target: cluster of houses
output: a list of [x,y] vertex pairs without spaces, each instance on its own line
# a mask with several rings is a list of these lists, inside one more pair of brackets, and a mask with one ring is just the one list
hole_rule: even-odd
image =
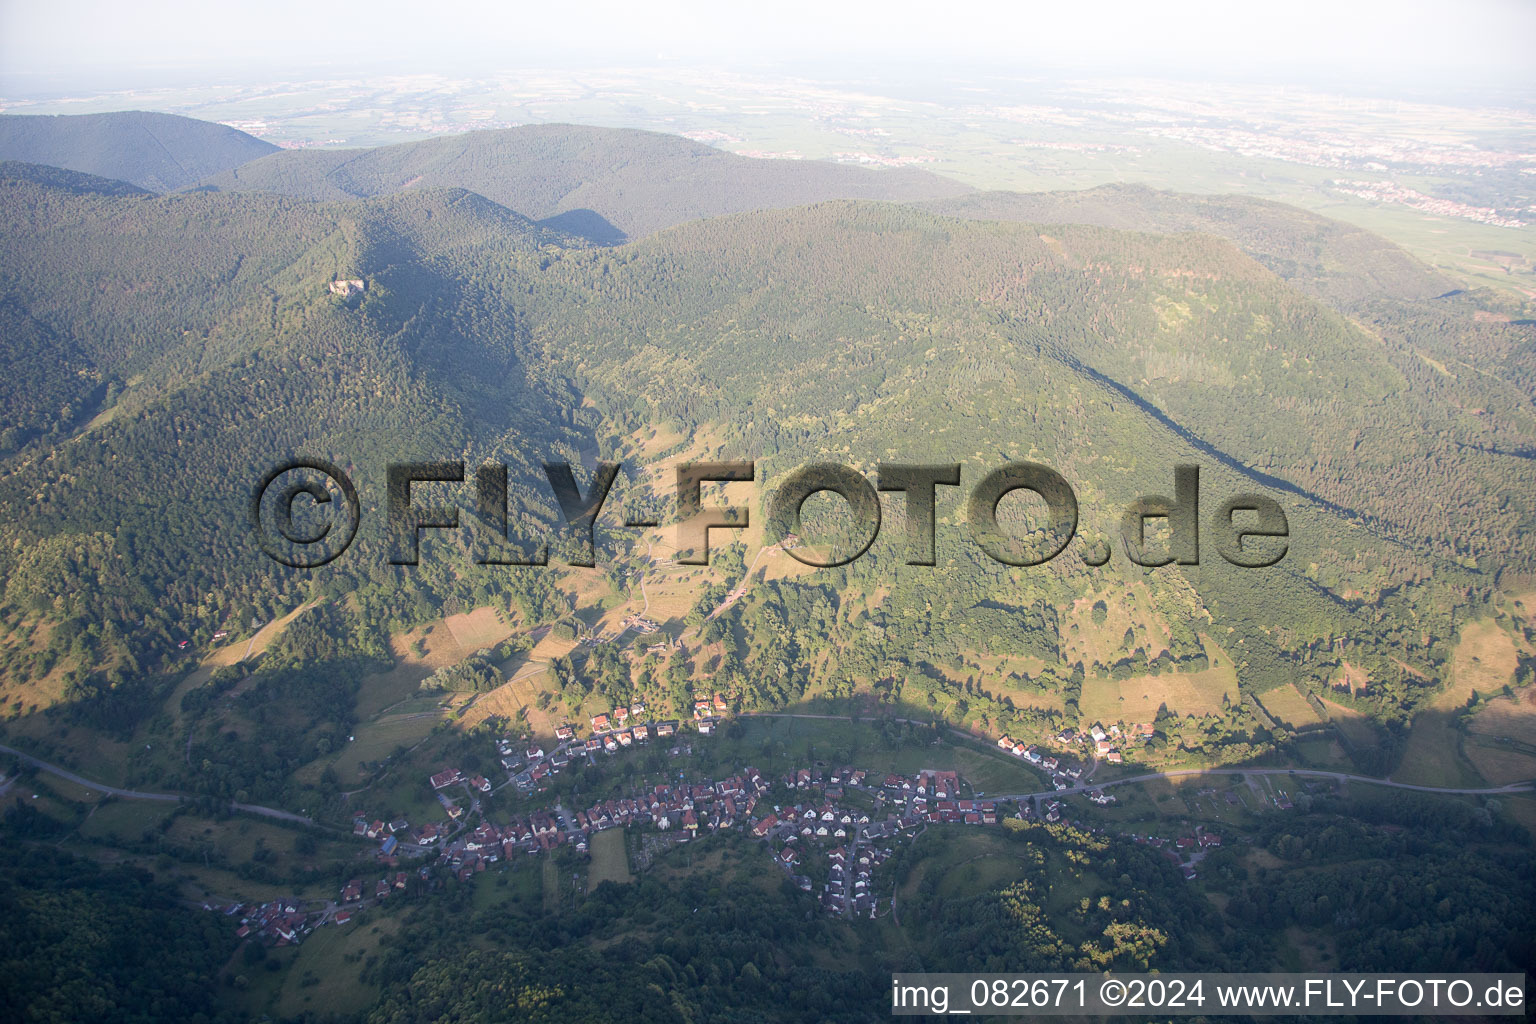
[[1086,736],[1078,734],[1077,741],[1086,744],[1091,742],[1095,756],[1110,764],[1121,764],[1123,759],[1120,747],[1127,743],[1134,742],[1146,743],[1152,741],[1155,729],[1151,723],[1141,723],[1133,724],[1123,729],[1119,723],[1113,723],[1106,728],[1101,723],[1093,723]]
[[[355,835],[381,841],[379,859],[388,869],[375,883],[354,878],[344,886],[328,920],[343,926],[370,900],[376,904],[408,888],[410,873],[399,869],[400,842],[414,843],[419,854],[440,847],[436,861],[464,882],[498,862],[567,845],[584,853],[594,832],[637,825],[678,833],[679,839],[739,826],[770,847],[776,862],[804,892],[814,891],[805,860],[817,852],[826,860],[826,880],[817,898],[825,912],[840,917],[876,917],[882,902],[875,892],[875,869],[893,854],[889,842],[910,838],[929,824],[956,823],[984,826],[997,825],[1003,812],[995,801],[971,799],[956,771],[923,770],[913,775],[873,774],[857,768],[798,768],[774,780],[785,790],[805,797],[792,804],[762,805],[772,782],[749,766],[727,778],[712,782],[659,784],[627,797],[604,800],[574,812],[558,806],[514,817],[504,825],[483,821],[471,831],[449,834],[437,823],[413,829],[405,819],[384,822],[361,814],[354,820]],[[326,913],[305,915],[293,901],[275,901],[249,910],[238,904],[224,910],[231,915],[245,911],[236,936],[257,938],[275,945],[295,944],[328,918]],[[1202,827],[1178,838],[1129,834],[1130,840],[1162,850],[1189,880],[1207,850],[1222,846],[1221,836]],[[489,789],[486,780],[450,769],[431,777],[436,791],[457,785]],[[1047,824],[1061,822],[1066,808],[1061,799],[1044,800],[1038,813]],[[1116,797],[1094,789],[1087,798],[1098,805],[1113,803]],[[1029,819],[1037,812],[1028,800],[1018,807],[1017,817]],[[431,879],[430,865],[416,869],[423,880]]]
[[710,735],[718,726],[722,718],[730,710],[728,703],[723,695],[717,693],[707,697],[695,698],[693,713],[696,728],[702,735]]
[[387,823],[380,819],[370,821],[366,814],[360,813],[353,817],[353,835],[381,842],[380,852],[384,857],[392,856],[397,852],[402,838],[407,842],[420,845],[435,842],[440,833],[440,827],[436,824],[429,824],[412,832],[407,819],[397,819]]
[[[646,705],[641,701],[628,706],[620,706],[591,718],[592,734],[583,743],[583,748],[588,755],[601,752],[614,753],[637,743],[644,744],[655,738],[670,738],[678,732],[679,724],[676,720],[656,721],[638,721],[646,711]],[[574,740],[574,728],[566,724],[557,731],[557,738]]]
[[[500,765],[508,774],[509,779],[520,791],[525,792],[540,788],[545,779],[557,775],[569,765],[571,758],[568,747],[574,736],[574,728],[567,724],[556,730],[560,745],[548,753],[538,741],[531,741],[520,750],[508,739],[503,739],[498,742]],[[480,790],[489,793],[489,788]]]
[[[409,881],[408,872],[399,871],[380,879],[372,886],[371,893],[362,879],[352,879],[341,890],[340,900],[342,904],[356,903],[364,898],[365,893],[371,895],[377,902],[385,899],[394,892],[406,889]],[[340,911],[335,918],[337,924],[345,924],[351,917],[350,912]],[[424,867],[420,873],[424,879],[428,876],[428,871]],[[342,912],[347,914],[346,920],[341,919]]]
[[[591,755],[601,751],[612,753],[637,743],[645,743],[654,738],[670,738],[679,733],[680,725],[677,720],[639,721],[647,710],[645,704],[638,701],[628,706],[620,706],[590,718],[592,735],[582,742],[584,750]],[[694,726],[702,735],[713,734],[722,719],[731,709],[724,695],[714,694],[695,699],[693,711]],[[567,724],[556,731],[557,739],[570,742],[575,739],[574,727]]]
[[[1091,746],[1095,757],[1109,764],[1123,764],[1122,746],[1128,742],[1147,742],[1153,738],[1154,730],[1151,724],[1135,724],[1124,729],[1117,723],[1106,728],[1097,722],[1084,733],[1073,728],[1065,728],[1054,738],[1064,746]],[[1080,779],[1083,772],[1082,766],[1041,750],[1037,747],[1005,735],[996,740],[998,747],[1051,773],[1056,789],[1061,790],[1070,787],[1070,780]]]
[[865,916],[875,919],[878,902],[873,890],[873,868],[887,859],[893,852],[888,848],[871,847],[836,847],[828,852],[828,880],[818,901],[825,911],[836,916]]
[[1219,834],[1208,831],[1202,826],[1197,826],[1194,834],[1181,836],[1171,840],[1158,836],[1144,836],[1132,834],[1129,838],[1138,843],[1160,849],[1176,868],[1180,869],[1186,880],[1194,880],[1197,875],[1196,865],[1209,849],[1222,847],[1222,838]]
[[240,925],[236,932],[237,938],[255,937],[277,946],[297,945],[319,922],[319,917],[313,918],[300,910],[296,902],[280,900],[264,903],[249,909],[242,904],[235,904],[225,909],[224,913],[229,916],[240,915]]
[[568,844],[585,853],[591,834],[613,828],[645,825],[663,831],[676,830],[687,836],[745,825],[769,784],[757,770],[748,767],[735,775],[715,782],[660,784],[628,797],[608,799],[574,811],[556,807],[515,817],[504,826],[485,822],[470,833],[452,840],[439,854],[438,862],[452,869],[462,881],[496,863],[520,853],[535,854]]
[[1066,789],[1082,778],[1084,768],[1082,764],[1042,751],[1034,745],[1028,745],[1004,735],[997,741],[999,747],[1025,760],[1050,774],[1053,786],[1058,791]]
[[[786,806],[778,805],[752,822],[750,834],[774,848],[776,862],[793,877],[800,888],[810,891],[811,882],[795,871],[803,866],[807,844],[837,844],[828,851],[828,879],[819,898],[824,909],[839,916],[858,915],[875,916],[877,901],[872,887],[874,867],[890,855],[890,849],[877,846],[883,840],[910,836],[929,823],[998,824],[997,803],[964,798],[960,777],[953,771],[922,771],[912,777],[889,773],[874,778],[862,769],[840,768],[825,774],[815,769],[798,769],[779,780],[786,789],[821,797]],[[873,812],[846,799],[852,791],[862,793],[875,808]]]

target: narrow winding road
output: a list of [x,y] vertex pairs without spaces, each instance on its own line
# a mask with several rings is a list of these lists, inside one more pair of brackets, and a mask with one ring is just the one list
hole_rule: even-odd
[[708,615],[706,621],[713,620],[726,611],[745,594],[751,584],[751,577],[756,568],[758,563],[765,554],[771,554],[782,550],[782,542],[760,548],[751,563],[746,569],[741,580],[726,596],[722,602]]
[[1305,769],[1267,768],[1196,768],[1147,773],[1094,784],[1082,783],[1059,790],[1022,794],[1000,794],[993,797],[1002,800],[1019,800],[1037,797],[1055,797],[1164,778],[1209,775],[1242,776],[1288,776],[1322,778],[1343,782],[1356,782],[1409,791],[1453,795],[1493,795],[1529,792],[1536,788],[1536,784],[1530,781],[1513,783],[1501,787],[1468,788],[1436,787],[1401,783],[1379,778],[1335,772]]
[[[1015,801],[1043,797],[1057,797],[1157,779],[1201,775],[1262,775],[1325,778],[1343,782],[1358,782],[1410,791],[1454,795],[1490,795],[1511,794],[1536,790],[1536,781],[1517,782],[1498,787],[1476,788],[1435,787],[1402,783],[1380,778],[1319,770],[1278,768],[1194,768],[1154,772],[1097,783],[1081,782],[1065,789],[1016,794],[993,794],[990,799]],[[740,717],[813,719],[843,721],[855,720],[869,722],[881,721],[880,717],[759,712],[747,712]],[[890,717],[889,721],[929,725],[926,721]],[[972,734],[952,728],[951,733],[975,740],[979,739]]]
[[[85,788],[123,799],[157,801],[174,803],[193,798],[182,794],[149,792],[119,788],[90,780],[68,770],[4,745],[0,745],[0,753],[12,755],[22,762]],[[326,827],[305,816],[275,808],[233,802],[229,805],[236,810],[265,817],[319,827]]]

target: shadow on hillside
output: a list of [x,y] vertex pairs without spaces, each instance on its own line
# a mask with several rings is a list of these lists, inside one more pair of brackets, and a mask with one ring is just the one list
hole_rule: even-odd
[[574,209],[537,222],[539,226],[577,236],[600,245],[620,245],[628,240],[627,234],[595,211],[588,209]]

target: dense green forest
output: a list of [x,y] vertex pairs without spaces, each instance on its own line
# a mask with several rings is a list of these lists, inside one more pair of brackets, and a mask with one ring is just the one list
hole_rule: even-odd
[[[1247,847],[1214,851],[1204,865],[1219,903],[1184,881],[1159,850],[1073,826],[1012,822],[973,848],[974,831],[940,827],[903,846],[883,869],[898,887],[901,942],[889,941],[894,923],[842,922],[814,912],[813,901],[765,862],[766,852],[743,837],[723,833],[672,853],[632,885],[603,884],[550,914],[540,891],[538,862],[511,862],[464,884],[442,870],[368,919],[393,921],[359,972],[378,1000],[355,1019],[374,1021],[592,1020],[723,1021],[875,1020],[884,1014],[891,971],[1278,971],[1282,935],[1289,926],[1328,936],[1340,971],[1528,970],[1536,954],[1528,928],[1535,866],[1523,836],[1467,810],[1447,816],[1445,803],[1361,806],[1337,800],[1277,821],[1252,838],[1273,867],[1255,868]],[[233,959],[223,916],[178,906],[145,878],[15,844],[7,853],[3,893],[6,948],[13,951],[0,992],[11,1020],[64,1020],[92,1011],[119,1019],[240,1019],[240,994],[263,972],[286,969],[293,950],[251,950]],[[989,880],[965,865],[980,858]],[[154,956],[140,936],[155,934]]]
[[[1171,615],[1156,648],[1132,634],[1118,654],[1068,661],[1053,609],[1104,587],[1105,576],[1070,554],[1033,570],[996,564],[956,528],[959,502],[941,489],[937,566],[907,566],[891,529],[856,564],[755,593],[715,629],[738,649],[723,676],[758,706],[783,706],[808,686],[808,655],[836,644],[839,675],[922,686],[956,650],[996,650],[1044,659],[1033,685],[1064,691],[1071,716],[1083,671],[1153,672],[1205,667],[1193,617],[1211,616],[1248,692],[1300,678],[1320,688],[1346,657],[1382,682],[1361,706],[1384,720],[1404,720],[1434,689],[1459,617],[1472,615],[1503,573],[1529,568],[1532,415],[1524,329],[1475,319],[1476,297],[1376,301],[1347,318],[1216,237],[951,219],[892,205],[838,202],[694,222],[622,248],[601,248],[544,228],[470,191],[417,188],[383,199],[335,205],[249,192],[132,197],[16,172],[4,182],[6,316],[16,323],[12,345],[52,347],[55,359],[12,362],[18,421],[7,430],[5,597],[11,627],[53,620],[47,646],[11,645],[3,654],[7,677],[25,682],[63,666],[66,697],[97,723],[129,727],[154,701],[144,688],[182,641],[265,620],[309,596],[352,594],[338,638],[385,635],[443,608],[499,599],[542,611],[549,583],[536,572],[470,570],[466,539],[432,538],[420,567],[389,566],[381,514],[384,464],[457,458],[509,462],[512,536],[545,536],[557,512],[536,465],[547,457],[624,459],[632,434],[655,424],[714,436],[717,456],[757,459],[759,501],[790,468],[831,457],[871,472],[877,461],[961,462],[965,488],[1004,462],[1036,458],[1062,473],[1079,493],[1082,536],[1114,537],[1121,511],[1136,495],[1169,491],[1174,464],[1200,464],[1203,516],[1231,494],[1260,489],[1280,500],[1290,521],[1290,555],[1272,570],[1240,571],[1206,552],[1202,564],[1136,572]],[[243,528],[248,489],[272,461],[294,452],[321,454],[347,468],[363,488],[364,530],[345,558],[304,576],[271,564]],[[792,610],[882,586],[895,598],[868,623],[806,622]],[[668,512],[670,499],[623,476],[613,501]],[[1043,715],[971,694],[964,703],[994,723]],[[1437,373],[1431,356],[1478,360],[1485,382]],[[1232,753],[1255,748],[1254,729],[1233,722]],[[604,525],[598,547],[622,557],[628,543]],[[365,280],[361,295],[330,295],[332,279]]]
[[0,831],[0,1013],[13,1022],[62,1022],[89,1019],[144,1022],[213,1020],[220,1017],[214,979],[235,946],[228,929],[213,915],[184,906],[169,888],[155,883],[148,873],[126,868],[106,868],[55,848],[32,845],[27,815],[11,812]]

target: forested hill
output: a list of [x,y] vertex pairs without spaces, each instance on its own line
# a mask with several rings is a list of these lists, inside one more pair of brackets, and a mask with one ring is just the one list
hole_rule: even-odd
[[1032,193],[982,192],[924,202],[923,208],[941,214],[984,220],[1090,224],[1123,230],[1169,232],[1197,231],[1228,238],[1254,258],[1298,288],[1340,307],[1371,299],[1425,300],[1453,290],[1459,286],[1377,234],[1285,204],[1246,196],[1183,194],[1130,184],[1112,184],[1086,190]]
[[[1350,635],[1359,661],[1424,663],[1448,638],[1450,609],[1479,583],[1446,562],[1467,548],[1504,555],[1531,515],[1510,496],[1531,484],[1492,455],[1437,458],[1442,447],[1489,442],[1488,418],[1433,407],[1404,369],[1417,363],[1287,284],[1219,238],[947,219],[892,203],[837,202],[688,223],[620,248],[582,246],[465,190],[414,188],[384,198],[329,204],[255,192],[106,197],[21,179],[5,184],[0,253],[10,334],[54,359],[10,360],[15,393],[37,396],[29,429],[11,437],[1,485],[0,565],[14,622],[54,621],[51,655],[16,648],[3,667],[14,686],[62,664],[66,699],[133,694],[178,641],[293,606],[303,593],[355,594],[351,607],[374,640],[449,603],[471,607],[505,591],[534,608],[547,575],[470,572],[448,548],[412,573],[391,570],[374,535],[387,461],[496,457],[512,463],[515,524],[539,537],[551,506],[528,481],[544,456],[622,455],[628,439],[658,423],[718,438],[722,456],[764,458],[764,478],[816,458],[963,461],[970,479],[1011,459],[1042,458],[1082,488],[1085,531],[1112,528],[1116,510],[1137,493],[1167,491],[1174,461],[1200,460],[1213,498],[1269,480],[1292,513],[1299,555],[1271,575],[1162,573],[1158,593],[1180,612],[1176,657],[1198,653],[1191,624],[1208,612],[1245,642],[1247,683],[1274,679]],[[329,456],[354,472],[371,512],[356,548],[312,577],[276,571],[241,528],[253,479],[289,451]],[[859,567],[892,583],[894,607],[913,610],[911,650],[956,648],[988,599],[1063,606],[1095,585],[1080,569],[1010,576],[949,534],[941,601],[929,572],[905,573],[882,548]],[[361,293],[332,294],[335,280],[361,280]],[[1422,488],[1399,493],[1407,465]],[[1053,626],[1035,639],[1054,653]]]
[[[1078,373],[1103,383],[1240,463],[1359,518],[1426,552],[1526,561],[1520,538],[1534,525],[1515,495],[1536,487],[1532,461],[1495,453],[1528,450],[1536,439],[1536,420],[1513,363],[1505,380],[1485,372],[1475,384],[1432,371],[1414,337],[1381,337],[1296,290],[1224,241],[1208,235],[1154,235],[1069,225],[1045,226],[947,219],[900,207],[830,203],[791,211],[771,211],[680,226],[623,250],[619,268],[582,296],[588,319],[597,315],[599,297],[622,296],[622,331],[592,334],[594,373],[637,375],[659,355],[644,347],[628,365],[628,338],[654,345],[659,331],[675,332],[688,373],[658,379],[651,397],[664,416],[685,402],[697,417],[725,419],[746,406],[778,410],[754,419],[759,432],[837,409],[850,416],[881,382],[895,389],[895,350],[874,341],[883,336],[928,337],[951,360],[927,371],[1017,382],[1019,402],[1031,387],[1008,343],[1046,351]],[[1519,326],[1478,324],[1471,304],[1446,301],[1441,344],[1496,354],[1519,349]],[[996,347],[958,348],[962,325],[980,314],[998,318]],[[790,387],[820,397],[821,407],[773,400]],[[1477,404],[1449,397],[1458,387],[1478,390]],[[1070,417],[1040,410],[1041,424]],[[655,332],[640,329],[646,316],[658,318]],[[905,330],[896,324],[926,311]]]
[[209,178],[202,188],[267,191],[315,199],[347,199],[384,195],[415,187],[447,186],[467,188],[534,219],[606,243],[642,236],[680,222],[742,211],[795,206],[834,198],[912,201],[964,194],[968,187],[936,175],[912,169],[874,170],[820,161],[774,160],[741,157],[677,136],[643,131],[555,124],[469,133],[366,150],[283,151]]
[[225,125],[157,112],[129,111],[78,115],[0,115],[0,160],[12,160],[52,166],[123,181],[156,192],[172,191],[275,151],[277,147]]
[[49,165],[0,159],[0,182],[8,185],[25,183],[78,194],[92,193],[105,196],[124,196],[151,195],[150,191],[124,181],[94,175]]

